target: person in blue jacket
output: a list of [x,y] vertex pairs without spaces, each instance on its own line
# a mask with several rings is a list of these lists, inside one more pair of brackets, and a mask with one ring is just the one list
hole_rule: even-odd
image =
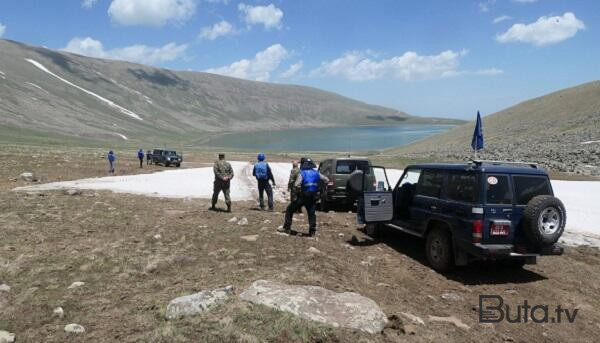
[[285,219],[283,226],[279,231],[287,233],[291,233],[291,227],[294,213],[303,206],[306,208],[308,214],[309,226],[309,236],[313,237],[316,233],[316,209],[317,195],[321,184],[325,184],[329,182],[329,179],[320,173],[316,168],[316,166],[310,158],[305,158],[301,166],[300,173],[297,178],[294,185],[298,195],[296,199],[289,204],[286,210]]
[[109,173],[114,174],[114,163],[116,159],[116,157],[112,150],[110,150],[107,156],[107,157],[109,164]]
[[143,167],[144,153],[142,149],[138,149],[140,150],[138,151],[137,156],[139,160],[140,164],[140,168],[142,168]]
[[273,186],[276,186],[275,181],[271,169],[269,165],[265,160],[265,154],[261,152],[257,156],[258,161],[254,166],[253,171],[253,175],[257,179],[259,195],[259,205],[262,211],[264,208],[264,200],[263,196],[265,191],[266,191],[268,199],[268,207],[269,211],[273,211],[274,207],[273,198],[273,192],[272,187],[269,181],[271,181]]

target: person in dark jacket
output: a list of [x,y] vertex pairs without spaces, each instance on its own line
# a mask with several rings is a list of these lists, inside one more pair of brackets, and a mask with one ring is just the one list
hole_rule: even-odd
[[269,211],[273,211],[274,206],[273,199],[273,192],[272,187],[269,181],[271,181],[273,186],[276,186],[275,181],[271,169],[269,165],[265,160],[265,154],[261,152],[257,157],[258,162],[254,166],[253,171],[253,175],[257,179],[259,195],[259,205],[262,211],[264,208],[264,200],[263,196],[265,191],[266,191],[268,199],[268,207]]
[[325,183],[330,182],[328,178],[317,171],[315,163],[309,158],[305,158],[301,166],[300,173],[297,178],[294,185],[298,195],[297,199],[289,204],[286,210],[284,225],[280,231],[290,234],[293,216],[297,209],[303,206],[306,208],[308,214],[309,226],[309,236],[313,237],[316,233],[316,209],[317,193],[321,183]]
[[152,151],[150,150],[149,149],[146,153],[146,163],[147,165],[152,164]]
[[110,150],[107,156],[107,159],[109,163],[109,173],[114,174],[115,170],[114,169],[114,164],[116,160],[116,156],[114,154],[112,150]]
[[138,153],[137,154],[138,160],[139,158],[140,168],[143,168],[144,153],[142,149],[139,149]]

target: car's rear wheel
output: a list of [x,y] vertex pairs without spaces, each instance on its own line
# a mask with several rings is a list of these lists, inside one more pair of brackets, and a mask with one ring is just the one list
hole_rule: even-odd
[[442,272],[447,272],[454,268],[453,254],[452,249],[452,242],[450,234],[447,230],[438,227],[432,229],[427,236],[426,243],[426,258],[431,267],[437,271]]
[[564,230],[566,222],[566,211],[564,205],[558,198],[548,195],[540,195],[531,199],[528,203],[523,213],[522,223],[524,232],[528,239],[536,246],[541,247],[551,245],[557,242]]

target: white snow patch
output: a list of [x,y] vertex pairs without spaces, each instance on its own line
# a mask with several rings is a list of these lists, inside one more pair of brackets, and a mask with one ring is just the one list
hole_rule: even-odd
[[39,69],[51,75],[65,83],[86,93],[94,97],[110,106],[131,117],[140,120],[144,120],[140,116],[133,112],[123,107],[116,104],[112,101],[105,98],[97,94],[77,85],[67,80],[52,72],[40,63],[32,59],[24,59],[29,62],[35,66]]
[[4,72],[0,70],[0,78],[5,79],[5,73]]
[[45,89],[38,85],[34,83],[28,82],[25,83],[29,85],[30,85],[40,90],[41,90],[46,93],[50,93],[49,92],[45,90]]
[[[29,186],[16,188],[15,191],[38,191],[75,188],[82,189],[105,190],[159,197],[182,198],[211,198],[214,176],[212,167],[201,168],[172,170],[149,174],[107,177],[86,179]],[[558,181],[552,181],[555,195],[564,202],[567,212],[567,226],[561,242],[572,245],[589,245],[600,247],[600,189],[600,182],[588,181]],[[231,196],[233,200],[257,200],[257,192],[256,181],[252,174],[252,164],[245,162],[231,162],[235,175],[231,185]],[[291,163],[269,163],[275,178],[277,185],[274,189],[275,200],[283,202],[287,193],[287,183],[291,167]],[[388,168],[387,173],[390,184],[393,188],[402,174],[402,170]]]
[[129,140],[128,139],[125,135],[118,133],[113,133],[116,135],[120,137],[125,140]]
[[584,145],[596,143],[600,143],[600,140],[596,140],[592,141],[586,141],[579,143],[583,145]]

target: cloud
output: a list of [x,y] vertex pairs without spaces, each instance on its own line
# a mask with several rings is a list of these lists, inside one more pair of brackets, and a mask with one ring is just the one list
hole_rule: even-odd
[[497,76],[503,74],[504,72],[503,70],[496,68],[487,68],[489,69],[469,70],[455,70],[444,72],[441,77],[445,78],[450,77],[469,75],[484,76]]
[[196,7],[196,0],[113,0],[108,10],[108,13],[112,21],[118,24],[126,26],[152,26],[159,27],[169,23],[181,24],[189,19],[194,15]]
[[576,18],[574,14],[570,12],[566,12],[563,16],[545,17],[547,16],[540,17],[536,22],[529,24],[515,24],[505,32],[496,36],[496,40],[501,43],[519,42],[530,43],[536,46],[543,46],[557,43],[573,37],[580,30],[586,29],[584,23],[580,20]]
[[272,4],[265,6],[253,6],[240,3],[238,6],[238,10],[244,14],[244,19],[248,25],[252,25],[261,24],[267,29],[274,28],[281,28],[281,21],[283,17],[283,11]]
[[493,21],[494,25],[495,24],[505,21],[510,20],[513,18],[507,15],[501,15],[503,16],[496,17]]
[[323,62],[320,67],[311,71],[310,75],[314,77],[325,76],[336,76],[355,81],[364,81],[390,77],[405,81],[432,79],[450,76],[459,75],[459,70],[460,58],[469,53],[465,50],[457,52],[448,50],[436,55],[423,56],[411,51],[407,52],[400,56],[396,56],[388,59],[382,59],[378,60],[374,59],[367,53],[357,51],[346,53],[341,57],[331,61]]
[[513,2],[520,3],[534,3],[538,1],[539,0],[512,0]]
[[478,6],[481,12],[487,12],[491,9],[489,8],[496,3],[496,0],[486,0],[486,1],[478,3]]
[[243,59],[226,66],[215,68],[207,69],[206,72],[224,75],[239,78],[260,81],[267,81],[271,78],[271,73],[278,69],[282,61],[289,57],[289,52],[280,44],[275,44],[259,52],[251,59]]
[[121,60],[146,64],[158,64],[174,60],[184,56],[188,46],[186,44],[178,45],[175,43],[169,43],[161,47],[152,47],[141,44],[138,44],[125,47],[106,50],[101,42],[92,38],[88,37],[86,38],[73,38],[63,50],[69,52],[92,57]]
[[3,36],[6,30],[6,26],[1,23],[0,24],[0,39]]
[[200,35],[201,38],[210,40],[214,40],[219,37],[223,36],[232,35],[236,33],[235,28],[228,22],[224,20],[216,23],[212,26],[203,27],[201,30]]
[[96,4],[98,0],[83,0],[81,4],[82,8],[89,9],[90,9]]
[[298,61],[297,63],[293,64],[285,71],[280,74],[280,77],[283,78],[291,78],[297,75],[300,70],[303,66],[303,61]]

